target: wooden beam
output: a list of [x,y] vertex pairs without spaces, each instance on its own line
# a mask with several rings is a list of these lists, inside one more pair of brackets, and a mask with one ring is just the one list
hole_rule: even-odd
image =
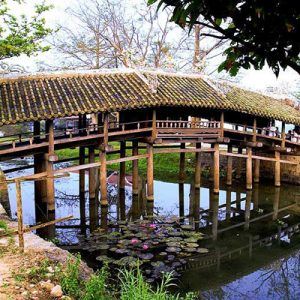
[[199,148],[201,149],[193,148],[189,148],[187,149],[156,149],[154,150],[154,154],[169,153],[186,153],[203,152],[214,152],[214,149],[206,148]]
[[[119,179],[119,187],[120,189],[124,189],[125,187],[125,183],[126,169],[126,165],[124,161],[120,162]],[[120,158],[125,158],[126,154],[126,141],[121,141],[120,144]]]
[[[180,152],[179,170],[179,183],[184,183],[185,179],[185,152]],[[186,149],[185,148],[185,143],[181,143],[180,146],[180,150]],[[157,150],[154,150],[154,154],[155,152]]]
[[[227,159],[227,177],[226,184],[229,186],[233,185],[232,184],[232,176],[233,170],[232,163],[233,165],[232,156],[228,156]],[[232,146],[230,145],[228,145],[228,153],[232,153]]]
[[16,193],[17,211],[18,227],[19,245],[20,252],[24,252],[24,242],[23,223],[23,218],[22,199],[21,188],[21,184],[20,180],[16,179],[15,181],[16,187]]
[[280,172],[280,153],[279,151],[275,151],[275,177],[274,175],[275,185],[276,187],[280,187],[281,183],[280,182],[280,176],[281,178],[280,174],[281,170]]
[[214,144],[213,162],[214,180],[214,193],[217,194],[219,193],[219,189],[220,183],[219,184],[220,178],[220,157],[219,152],[220,154],[219,148],[219,144],[215,143],[217,144]]
[[[200,152],[196,152],[195,163],[195,188],[198,189],[200,188],[201,184],[201,154]],[[196,146],[197,149],[201,148],[201,143],[197,143]]]
[[[138,195],[138,184],[139,180],[138,163],[138,159],[132,161],[132,189],[133,195]],[[132,155],[133,157],[138,156],[139,149],[137,140],[134,140],[132,143]]]
[[224,136],[224,113],[222,110],[220,120],[220,137],[223,138]]
[[53,161],[56,160],[51,158],[55,157],[54,147],[54,125],[53,120],[47,120],[46,122],[46,126],[47,140],[49,144],[48,146],[47,163],[47,172],[49,176],[46,181],[47,195],[47,211],[55,211],[55,197],[54,182],[54,178],[49,175],[52,174],[53,170]]
[[253,134],[252,139],[253,143],[256,143],[257,139],[257,120],[254,116],[253,125]]
[[153,109],[152,114],[152,137],[153,139],[157,138],[157,133],[156,118],[156,111],[157,110]]
[[103,128],[103,140],[101,145],[100,146],[99,156],[100,166],[100,192],[101,196],[100,201],[102,207],[108,205],[107,192],[107,167],[106,160],[107,162],[106,153],[106,149],[108,142],[108,113],[104,113],[103,118],[103,123],[104,121]]
[[[255,159],[254,164],[254,183],[259,183],[260,179],[260,161],[259,159]],[[253,156],[252,157],[253,159]]]
[[[89,214],[90,226],[90,230],[93,231],[96,229],[97,225],[97,219],[98,215],[97,210],[98,210],[98,206],[96,202],[96,169],[94,168],[90,168],[89,171]],[[95,147],[90,145],[89,150],[89,163],[94,163],[95,161]]]
[[248,155],[246,162],[246,189],[248,190],[252,190],[252,149],[253,148],[249,147],[247,149],[247,157]]
[[285,148],[286,135],[285,132],[285,122],[282,122],[282,126],[281,137],[282,141],[281,144],[281,148]]
[[153,172],[154,168],[153,163],[154,165],[153,154],[153,146],[152,144],[148,144],[147,149],[148,158],[147,161],[147,201],[154,201],[154,174]]

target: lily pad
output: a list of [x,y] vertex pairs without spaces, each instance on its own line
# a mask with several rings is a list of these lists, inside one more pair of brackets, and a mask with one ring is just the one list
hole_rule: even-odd
[[165,251],[168,252],[173,253],[177,253],[181,251],[181,248],[177,247],[167,247]]
[[196,248],[200,246],[196,243],[188,243],[185,245],[189,248]]
[[147,254],[139,254],[138,257],[143,260],[149,260],[153,259],[154,255],[150,253],[145,253]]
[[191,225],[181,225],[181,228],[184,230],[188,230],[189,231],[193,230],[193,226]]
[[206,248],[200,248],[196,250],[198,251],[196,252],[201,253],[207,253],[210,251]]
[[[137,267],[138,263],[138,259],[130,256],[126,256],[120,259],[121,260],[114,261],[114,263],[120,266],[126,266],[133,267]],[[140,263],[141,265],[141,262]]]

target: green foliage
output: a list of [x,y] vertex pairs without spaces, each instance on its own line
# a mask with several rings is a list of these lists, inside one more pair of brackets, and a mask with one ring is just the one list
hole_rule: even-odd
[[67,264],[65,269],[62,273],[61,271],[60,282],[64,293],[75,298],[75,299],[79,299],[80,295],[81,286],[80,284],[79,271],[79,267],[81,259],[80,255],[78,253],[75,257],[71,256],[69,256],[67,260]]
[[85,284],[84,295],[81,300],[109,300],[108,293],[106,290],[106,282],[108,278],[108,274],[107,267],[105,264],[101,269],[96,272],[96,274],[92,275],[89,279]]
[[0,228],[3,229],[4,229],[5,233],[8,231],[8,227],[6,222],[2,220],[0,220]]
[[30,269],[28,275],[28,277],[31,281],[36,282],[37,282],[43,279],[48,272],[48,269],[46,269],[50,266],[49,261],[48,259],[44,259],[39,266],[35,266]]
[[223,40],[228,39],[231,41],[230,46],[224,53],[226,57],[225,61],[219,66],[219,71],[226,70],[232,75],[236,75],[240,68],[249,69],[251,65],[256,69],[262,69],[266,62],[271,67],[274,73],[278,76],[280,71],[280,67],[284,69],[288,66],[300,74],[300,46],[299,42],[300,20],[300,5],[295,5],[293,0],[248,1],[240,0],[187,0],[183,1],[173,0],[148,0],[148,4],[152,4],[158,2],[158,7],[167,6],[173,8],[171,20],[183,27],[188,26],[191,28],[196,24],[200,24],[214,30],[207,35]]
[[[40,4],[35,4],[35,10],[34,15],[29,18],[24,15],[17,16],[12,13],[7,0],[0,1],[0,59],[8,58],[25,54],[29,56],[39,52],[44,52],[50,49],[48,45],[43,45],[42,42],[45,38],[53,32],[53,30],[47,27],[45,18],[43,17],[44,13],[52,9],[52,5],[47,5],[43,2]],[[14,1],[22,11],[22,4],[23,0]]]
[[124,270],[120,271],[119,278],[121,285],[121,291],[120,300],[133,300],[131,299],[140,300],[190,300],[195,299],[195,295],[191,293],[187,294],[185,297],[181,297],[179,294],[175,295],[171,294],[167,290],[172,284],[172,275],[169,273],[165,273],[161,283],[156,289],[152,289],[150,285],[144,279],[142,275],[139,267],[135,270]]

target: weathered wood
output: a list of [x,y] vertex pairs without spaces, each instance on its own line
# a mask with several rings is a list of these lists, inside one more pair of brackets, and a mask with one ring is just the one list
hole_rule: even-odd
[[274,175],[275,185],[276,187],[280,187],[281,183],[280,176],[281,178],[280,174],[281,170],[280,172],[280,153],[279,151],[275,151],[275,177]]
[[[232,178],[233,168],[232,164],[233,166],[232,156],[228,156],[227,159],[227,177],[226,184],[229,186],[233,185],[232,184]],[[228,145],[228,153],[232,153],[232,146],[230,145]]]
[[148,156],[147,163],[147,201],[153,201],[154,199],[154,178],[153,169],[154,169],[153,162],[154,164],[153,157],[153,146],[152,144],[148,144],[147,147],[147,152]]
[[[138,195],[138,178],[139,174],[138,169],[138,159],[132,161],[132,189],[133,195]],[[133,157],[138,156],[139,147],[138,146],[138,141],[136,140],[135,139],[132,143],[132,155]]]
[[20,251],[23,252],[24,252],[24,241],[23,222],[23,216],[22,201],[21,188],[21,184],[20,180],[16,179],[15,181],[16,187],[16,194],[17,210],[18,228],[19,246]]
[[214,193],[217,194],[219,193],[219,189],[220,183],[219,184],[220,178],[220,157],[219,152],[220,154],[219,148],[219,144],[214,144],[213,164],[214,168]]
[[157,124],[156,115],[156,111],[157,110],[153,109],[152,116],[152,138],[154,138],[154,140],[157,136]]
[[[98,206],[96,202],[96,169],[94,168],[90,168],[89,171],[89,212],[90,226],[90,230],[93,231],[96,229],[97,224],[97,220],[98,214],[97,215]],[[94,163],[95,161],[95,150],[94,146],[90,146],[89,149],[89,163]]]
[[247,190],[251,190],[252,188],[252,149],[253,148],[249,147],[247,149],[247,157],[248,155],[246,162],[246,188]]
[[[185,179],[185,152],[181,152],[180,154],[179,169],[179,183],[184,183]],[[180,145],[180,149],[182,150],[185,149],[185,143],[181,143]]]
[[161,153],[159,154],[166,153],[185,153],[202,152],[214,152],[214,149],[206,148],[198,148],[200,149],[193,148],[189,148],[187,149],[154,149],[154,154],[156,154]]
[[[103,123],[104,121],[103,128],[103,140],[101,145],[100,146],[99,156],[100,166],[100,191],[101,195],[100,202],[102,207],[108,205],[107,192],[107,167],[106,160],[107,162],[106,153],[106,147],[108,143],[108,114],[104,112],[103,119]],[[104,208],[101,208],[101,212],[102,210]]]
[[285,122],[282,122],[281,138],[282,140],[281,144],[281,148],[285,148],[286,141],[285,126]]
[[[240,179],[241,178],[242,164],[242,160],[239,158],[238,157],[237,164],[236,175],[236,179]],[[242,148],[239,147],[238,150],[238,154],[241,155],[242,155]],[[233,157],[233,153],[229,154],[228,152],[228,155],[232,155]],[[234,156],[236,156],[235,154]],[[239,157],[241,157],[240,155]]]
[[244,229],[247,230],[249,229],[250,221],[251,207],[252,191],[250,190],[248,190],[246,194],[245,211],[245,220]]
[[257,120],[254,116],[253,125],[253,133],[252,140],[255,144],[257,140]]
[[[196,152],[195,163],[195,188],[199,189],[201,185],[201,154],[200,152]],[[197,149],[200,149],[201,147],[201,143],[197,143],[196,146]]]
[[[119,187],[120,189],[124,189],[125,187],[125,182],[126,170],[126,166],[125,161],[121,161],[123,162],[120,162],[119,179]],[[126,154],[126,141],[121,141],[120,144],[120,158],[125,158]]]
[[52,174],[53,170],[53,161],[50,156],[54,156],[54,125],[53,120],[47,120],[46,123],[46,130],[48,142],[49,144],[48,148],[47,161],[48,159],[47,166],[47,172],[49,177],[48,177],[46,182],[47,194],[47,210],[52,212],[55,211],[55,197],[54,192],[55,194],[54,185],[54,178],[49,176]]
[[220,137],[224,137],[224,113],[222,110],[220,120]]
[[259,159],[255,159],[254,162],[254,183],[259,183],[260,179],[260,161]]

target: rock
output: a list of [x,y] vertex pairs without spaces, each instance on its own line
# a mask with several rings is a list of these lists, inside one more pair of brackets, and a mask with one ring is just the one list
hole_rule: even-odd
[[38,294],[38,291],[34,290],[33,292],[32,290],[32,295],[34,295],[34,296]]
[[29,295],[28,291],[25,291],[21,293],[22,298],[23,297],[27,297]]
[[65,295],[61,297],[61,300],[72,300],[72,298],[68,296],[65,296]]
[[58,298],[62,296],[63,294],[62,289],[60,285],[58,285],[54,286],[51,290],[50,296],[51,295],[53,297]]
[[54,273],[54,270],[52,266],[51,266],[47,267],[48,274],[49,273]]
[[50,292],[54,287],[54,283],[53,285],[50,281],[45,282],[44,281],[40,282],[41,289],[42,288]]
[[36,286],[34,284],[30,284],[30,288],[32,288]]
[[45,277],[49,278],[53,277],[54,274],[52,273],[47,273],[46,272]]

